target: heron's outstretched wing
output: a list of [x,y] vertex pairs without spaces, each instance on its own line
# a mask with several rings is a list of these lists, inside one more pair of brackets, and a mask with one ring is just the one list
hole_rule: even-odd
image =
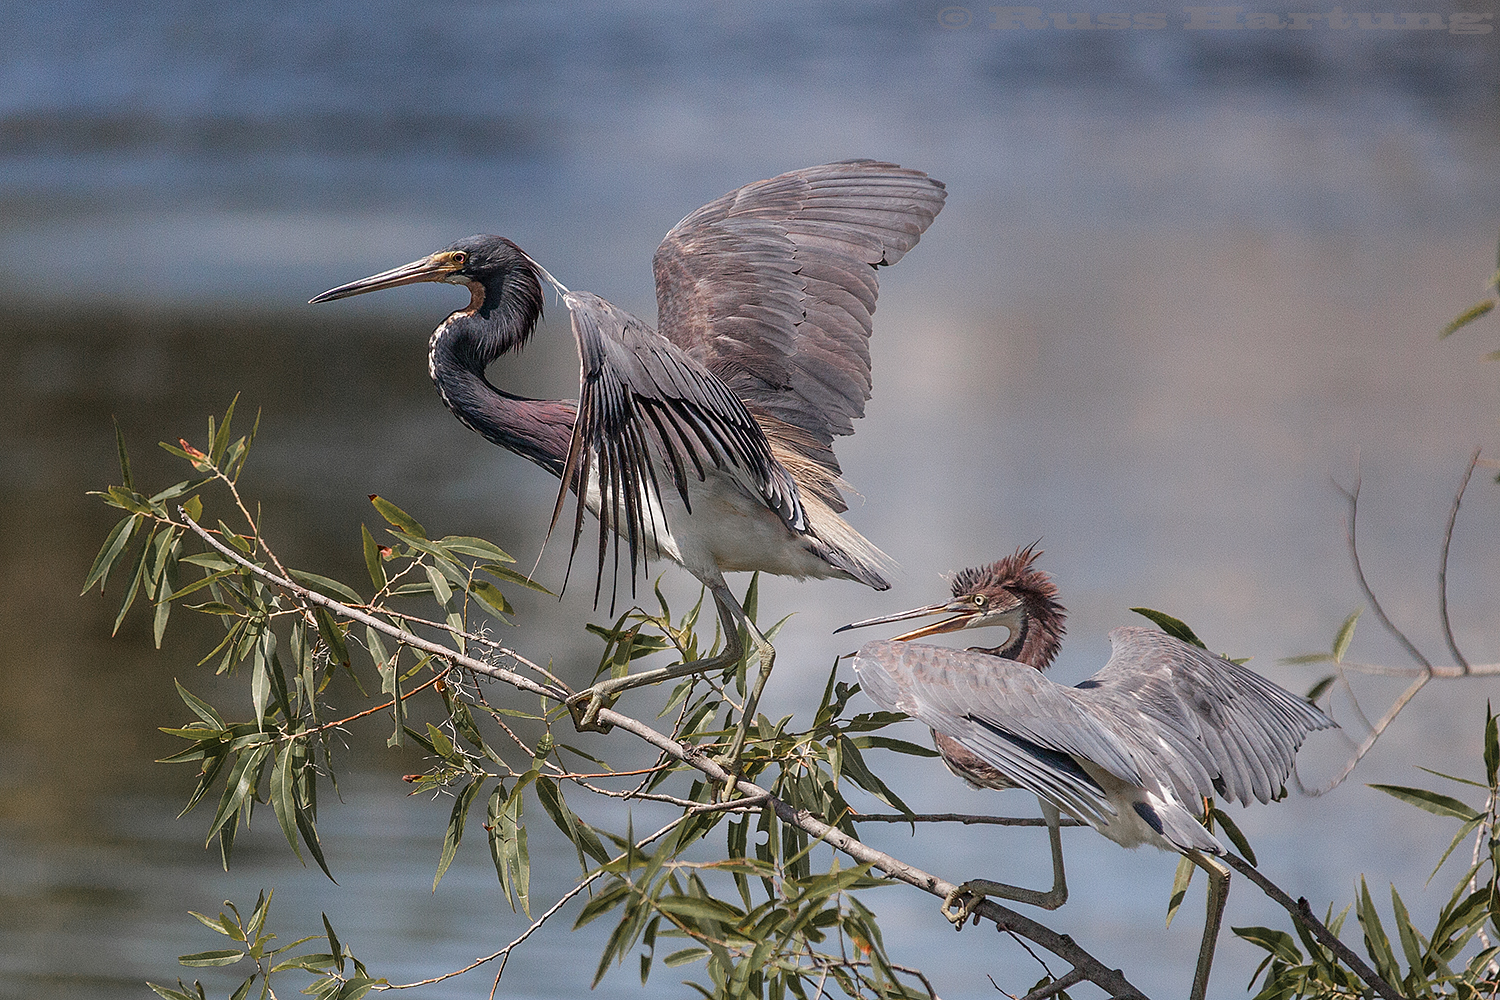
[[1252,797],[1263,803],[1279,796],[1297,753],[1308,732],[1333,727],[1335,723],[1315,706],[1243,666],[1147,627],[1122,627],[1111,631],[1112,656],[1103,669],[1072,691],[1094,713],[1115,718],[1119,731],[1156,747],[1147,757],[1163,765],[1159,778],[1173,782],[1181,799],[1218,794],[1248,804]]
[[871,370],[868,344],[878,288],[875,268],[895,263],[914,246],[943,206],[945,186],[918,171],[869,160],[853,160],[797,170],[740,188],[689,214],[668,233],[654,256],[660,332],[719,378],[758,415],[769,416],[802,431],[794,447],[835,475],[840,471],[831,447],[834,436],[850,434],[871,392]]
[[[703,480],[709,466],[730,473],[797,532],[806,529],[805,514],[792,476],[772,457],[765,435],[744,406],[720,380],[637,319],[591,292],[567,292],[563,298],[570,311],[581,362],[580,401],[552,522],[555,527],[570,487],[579,495],[572,547],[575,553],[582,533],[584,504],[591,486],[597,486],[599,503],[598,597],[610,536],[616,534],[615,567],[618,571],[620,539],[628,545],[632,580],[649,547],[656,547],[655,534],[666,527],[661,500],[663,488],[673,488],[690,511],[689,479]],[[670,470],[671,484],[660,483],[657,470]]]
[[1068,692],[1034,668],[987,654],[909,642],[875,641],[862,647],[853,661],[864,692],[885,709],[906,713],[961,744],[1023,787],[1095,826],[1107,826],[1115,811],[1104,790],[1078,763],[1085,760],[1131,784],[1142,785],[1143,779],[1125,742],[1089,715]]

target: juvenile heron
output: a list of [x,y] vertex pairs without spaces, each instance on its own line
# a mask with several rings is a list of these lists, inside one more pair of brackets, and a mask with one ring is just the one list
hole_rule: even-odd
[[[841,578],[886,590],[890,560],[839,516],[846,509],[832,439],[852,432],[872,389],[868,343],[877,293],[876,268],[896,263],[916,243],[943,206],[945,186],[918,171],[865,159],[800,169],[740,188],[694,211],[670,230],[654,255],[659,331],[592,293],[569,291],[515,244],[498,236],[474,236],[412,263],[322,292],[315,303],[416,282],[437,281],[467,286],[471,300],[436,327],[429,344],[429,372],[447,406],[466,426],[562,478],[552,523],[555,528],[569,489],[578,495],[571,546],[576,555],[585,507],[599,518],[597,602],[612,534],[616,580],[622,545],[628,549],[632,583],[649,558],[664,556],[681,564],[710,590],[725,634],[725,649],[715,656],[599,683],[577,695],[570,706],[579,728],[597,729],[597,713],[624,689],[736,663],[742,656],[741,625],[756,648],[760,668],[729,755],[736,760],[775,653],[730,593],[723,573],[756,570],[799,578]],[[554,286],[569,309],[581,364],[580,401],[523,399],[498,389],[485,378],[488,363],[525,345],[542,314],[544,281]]]
[[[1126,848],[1147,844],[1182,854],[1209,874],[1208,911],[1191,996],[1203,1000],[1228,889],[1229,869],[1212,857],[1225,849],[1195,815],[1194,807],[1209,795],[1264,803],[1281,797],[1297,751],[1308,733],[1336,725],[1316,707],[1248,669],[1154,629],[1124,626],[1111,631],[1112,657],[1098,673],[1074,687],[1061,686],[1043,675],[1060,648],[1066,614],[1051,578],[1033,565],[1039,553],[1028,547],[989,566],[964,570],[953,580],[952,600],[846,626],[854,628],[941,614],[952,616],[888,640],[867,643],[853,662],[864,692],[884,708],[912,716],[931,728],[936,746],[950,770],[978,788],[1023,788],[1037,795],[1047,822],[1054,870],[1054,887],[1046,893],[984,880],[965,882],[944,901],[943,912],[959,928],[986,893],[1055,910],[1067,897],[1059,831],[1060,812],[1066,812]],[[918,637],[1001,624],[1011,633],[1002,647],[960,650],[908,642]]]

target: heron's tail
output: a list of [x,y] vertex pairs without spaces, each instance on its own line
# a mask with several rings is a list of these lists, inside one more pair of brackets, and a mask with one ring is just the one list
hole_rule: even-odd
[[855,580],[880,591],[888,590],[897,565],[894,560],[870,542],[814,495],[803,494],[803,502],[808,521],[810,540],[817,555],[829,564]]

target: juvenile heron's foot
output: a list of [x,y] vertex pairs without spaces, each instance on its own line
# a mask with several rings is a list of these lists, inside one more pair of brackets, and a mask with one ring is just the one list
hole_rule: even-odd
[[940,908],[945,918],[952,923],[957,931],[961,931],[966,921],[973,915],[976,925],[980,918],[973,912],[986,898],[985,893],[976,888],[974,882],[967,882],[950,891]]
[[577,731],[606,733],[614,727],[598,722],[598,716],[601,710],[613,707],[618,695],[620,688],[614,681],[604,681],[578,692],[569,698],[566,703]]

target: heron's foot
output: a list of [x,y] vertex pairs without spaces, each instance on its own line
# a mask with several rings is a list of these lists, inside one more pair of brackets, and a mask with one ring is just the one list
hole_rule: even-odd
[[986,899],[985,893],[977,888],[973,882],[966,882],[950,892],[941,905],[940,909],[946,919],[953,924],[956,931],[961,931],[967,920],[972,916],[976,926],[981,918],[973,911]]
[[601,710],[613,707],[620,689],[614,682],[604,681],[578,692],[569,698],[566,703],[577,731],[604,733],[608,732],[614,727],[598,722],[598,716]]

